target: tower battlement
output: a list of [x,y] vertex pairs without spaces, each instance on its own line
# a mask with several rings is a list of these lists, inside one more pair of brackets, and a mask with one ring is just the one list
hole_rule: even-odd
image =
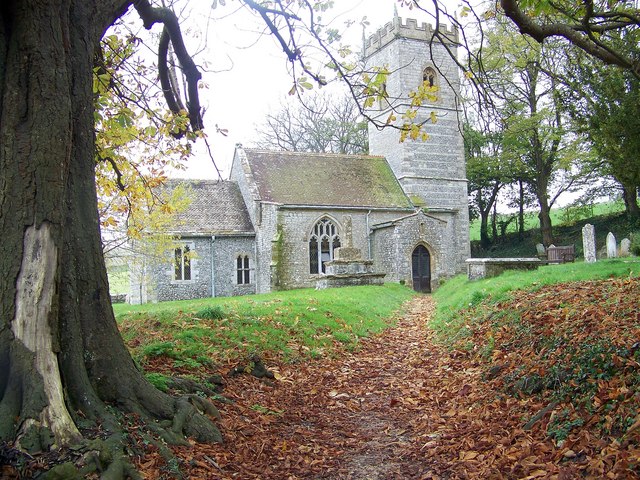
[[[397,38],[405,38],[430,41],[436,31],[430,23],[423,22],[419,25],[417,19],[408,18],[404,20],[399,17],[395,17],[393,21],[386,23],[383,27],[379,29],[366,40],[364,46],[364,56],[368,57],[392,41]],[[458,44],[458,30],[455,26],[450,28],[444,24],[440,24],[439,31],[446,39],[447,43],[454,44]]]

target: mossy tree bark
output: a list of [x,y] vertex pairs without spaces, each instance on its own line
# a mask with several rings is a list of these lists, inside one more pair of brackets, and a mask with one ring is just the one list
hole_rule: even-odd
[[86,1],[72,0],[4,0],[0,9],[0,250],[0,438],[36,451],[81,440],[84,422],[98,422],[115,432],[119,426],[108,405],[141,415],[168,440],[180,441],[184,433],[201,441],[220,441],[219,432],[207,416],[198,412],[208,407],[197,399],[174,399],[151,386],[136,368],[117,329],[110,302],[106,272],[101,249],[94,176],[94,139],[92,73],[94,53],[106,28],[134,2],[117,0]]

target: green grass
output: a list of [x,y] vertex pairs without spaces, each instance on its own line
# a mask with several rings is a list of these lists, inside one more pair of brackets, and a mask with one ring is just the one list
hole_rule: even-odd
[[317,291],[309,289],[240,297],[203,299],[140,305],[114,304],[117,320],[123,335],[137,361],[144,365],[155,357],[171,358],[176,366],[193,369],[216,363],[232,361],[256,353],[266,358],[277,358],[291,362],[313,357],[329,356],[342,349],[357,349],[359,339],[381,331],[393,323],[394,312],[416,293],[406,287],[395,283],[382,286],[350,287]]
[[112,295],[129,293],[130,281],[129,269],[128,265],[117,265],[108,267],[109,290]]
[[434,294],[437,304],[436,314],[430,325],[445,343],[451,344],[466,334],[465,317],[459,313],[483,302],[489,305],[505,300],[516,291],[525,289],[534,290],[546,285],[566,282],[604,279],[613,277],[630,276],[640,276],[640,257],[631,257],[623,259],[600,260],[595,263],[580,262],[543,266],[534,271],[507,271],[496,277],[472,281],[468,280],[466,275],[459,275],[444,283]]

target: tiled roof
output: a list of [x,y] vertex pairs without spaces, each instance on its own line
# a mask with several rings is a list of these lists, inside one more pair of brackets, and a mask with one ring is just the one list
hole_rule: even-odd
[[384,208],[411,208],[412,204],[402,189],[385,158],[379,156],[326,154],[294,152],[280,152],[250,149],[244,149],[246,158],[256,183],[261,200],[290,205],[331,206]]
[[173,188],[178,184],[186,186],[190,196],[190,203],[186,210],[177,214],[178,229],[182,232],[198,234],[209,234],[213,235],[254,233],[254,229],[238,186],[236,182],[228,181],[198,180],[173,180],[168,183],[169,188]]

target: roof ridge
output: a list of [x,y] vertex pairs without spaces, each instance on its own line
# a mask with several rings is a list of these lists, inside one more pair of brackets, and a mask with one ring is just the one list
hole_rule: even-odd
[[225,183],[237,183],[233,180],[215,179],[210,179],[188,178],[168,178],[167,183],[172,182],[170,183],[189,182],[201,182],[210,184]]
[[340,157],[367,158],[386,158],[382,155],[377,155],[361,153],[359,154],[339,153],[331,152],[308,152],[284,150],[275,150],[255,148],[244,148],[245,152],[251,152],[273,154],[279,154],[293,156],[317,156]]

